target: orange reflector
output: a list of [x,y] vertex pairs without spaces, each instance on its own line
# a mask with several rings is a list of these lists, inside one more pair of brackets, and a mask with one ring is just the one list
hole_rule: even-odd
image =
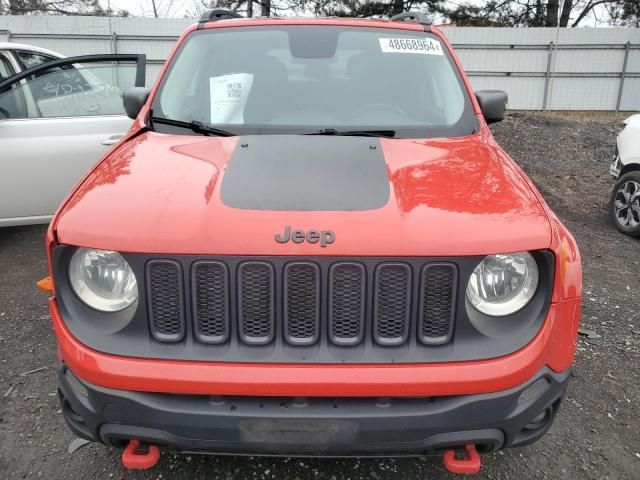
[[48,276],[37,282],[36,281],[36,286],[43,291],[48,292],[53,292],[53,284],[52,280],[50,276]]

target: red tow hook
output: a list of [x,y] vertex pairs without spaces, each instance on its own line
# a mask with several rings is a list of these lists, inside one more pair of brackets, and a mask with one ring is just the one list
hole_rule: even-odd
[[133,439],[131,439],[122,454],[122,464],[126,469],[141,470],[150,469],[156,465],[160,458],[160,451],[158,447],[153,445],[147,445],[147,452],[140,452],[140,441]]
[[476,449],[474,444],[467,444],[464,449],[467,457],[466,459],[455,459],[455,451],[452,449],[448,450],[444,453],[443,460],[444,466],[449,472],[459,474],[477,474],[480,470],[481,464],[480,457]]

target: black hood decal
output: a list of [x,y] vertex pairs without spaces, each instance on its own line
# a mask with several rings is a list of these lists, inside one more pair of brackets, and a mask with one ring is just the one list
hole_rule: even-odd
[[366,137],[291,135],[257,135],[242,137],[227,166],[221,185],[221,201],[229,207],[256,210],[293,211],[360,211],[380,208],[388,202],[390,193],[390,183],[379,139]]

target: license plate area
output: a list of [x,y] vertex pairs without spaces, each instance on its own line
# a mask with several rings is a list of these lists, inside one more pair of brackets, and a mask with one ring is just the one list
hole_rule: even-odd
[[287,446],[294,445],[300,448],[306,448],[329,447],[336,444],[352,443],[355,439],[359,429],[355,422],[346,420],[328,419],[317,420],[313,419],[253,419],[240,422],[241,440],[252,443],[259,443],[265,445],[273,445],[276,449],[278,445]]

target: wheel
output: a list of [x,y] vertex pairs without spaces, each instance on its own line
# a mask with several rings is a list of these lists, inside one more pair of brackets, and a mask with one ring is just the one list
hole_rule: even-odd
[[619,178],[613,189],[610,205],[610,214],[613,222],[617,229],[626,234],[633,237],[640,237],[640,171],[634,171],[626,174]]

